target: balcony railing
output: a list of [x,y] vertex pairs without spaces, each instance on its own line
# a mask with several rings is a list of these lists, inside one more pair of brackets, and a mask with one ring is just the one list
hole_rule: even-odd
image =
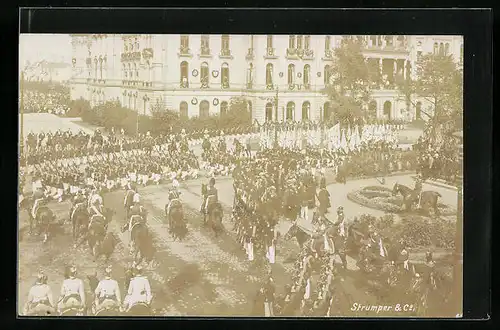
[[287,57],[297,57],[297,49],[295,48],[287,48],[286,53]]
[[251,89],[249,90],[253,89],[253,83],[249,82],[247,82],[246,85],[246,89]]
[[276,58],[277,56],[275,54],[275,49],[273,48],[266,48],[266,55],[263,57],[268,58]]
[[206,47],[202,47],[200,51],[200,56],[204,56],[208,57],[211,56],[211,52],[210,48]]
[[124,61],[140,60],[141,58],[141,52],[128,52],[126,53],[122,53],[121,56],[121,60]]
[[190,49],[189,47],[181,46],[179,49],[179,55],[182,56],[191,56]]
[[149,59],[153,57],[154,53],[152,48],[144,48],[142,54],[144,59]]
[[221,51],[219,55],[222,58],[228,58],[232,57],[231,52],[231,50],[229,49],[221,49]]
[[324,59],[333,59],[333,51],[329,49],[326,49],[324,55]]
[[189,88],[189,82],[187,80],[183,79],[180,83],[180,88]]
[[253,48],[249,48],[246,55],[246,60],[253,60],[255,57],[254,49]]

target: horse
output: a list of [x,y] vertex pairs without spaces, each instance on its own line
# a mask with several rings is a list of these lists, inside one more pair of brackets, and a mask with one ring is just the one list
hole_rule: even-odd
[[125,196],[125,201],[124,205],[125,211],[125,221],[128,221],[130,217],[129,218],[129,213],[130,209],[133,204],[133,197],[135,193],[136,192],[132,190],[128,190]]
[[165,205],[165,214],[168,222],[168,226],[169,232],[172,236],[174,240],[178,239],[181,240],[186,236],[187,232],[187,227],[185,222],[183,209],[182,204],[177,198],[170,201],[170,203]]
[[312,236],[308,233],[307,233],[302,229],[295,223],[292,226],[284,236],[284,240],[289,240],[294,237],[296,238],[298,245],[299,243],[299,248],[302,249],[304,245],[311,237]]
[[151,306],[144,302],[137,302],[128,308],[128,309],[125,313],[126,315],[131,316],[150,316],[154,314],[152,309]]
[[[438,192],[432,191],[421,191],[420,201],[421,209],[429,214],[431,209],[433,209],[435,215],[439,216],[440,212],[438,206],[438,201],[441,196]],[[408,187],[407,186],[396,183],[393,188],[392,193],[394,195],[401,194],[403,198],[403,202],[406,211],[411,211],[412,205],[418,201],[418,196],[415,191]]]
[[24,198],[20,203],[20,208],[26,210],[29,214],[29,233],[31,234],[35,228],[38,230],[38,234],[43,234],[44,238],[43,242],[45,243],[48,239],[51,226],[55,219],[55,215],[49,207],[45,205],[40,205],[37,210],[35,218],[33,218],[31,211],[34,201],[32,197]]
[[[223,211],[222,206],[220,202],[214,200],[215,196],[208,196],[206,203],[207,207],[204,211],[206,215],[205,220],[205,224],[209,226],[213,230],[216,237],[223,231],[223,223],[222,225]],[[202,196],[206,196],[208,189],[206,184],[202,184],[201,191],[202,189]]]
[[85,306],[82,306],[82,305],[78,297],[72,295],[65,300],[64,306],[59,312],[60,317],[61,316],[83,316],[84,314]]
[[134,247],[133,251],[134,259],[138,263],[142,261],[142,259],[152,260],[154,252],[154,248],[152,238],[150,233],[146,225],[142,222],[138,222],[133,225],[131,232],[131,241]]
[[89,220],[89,215],[84,203],[79,203],[72,212],[71,216],[72,230],[72,235],[74,242],[74,246],[78,245],[78,239],[82,233],[87,232],[88,228]]
[[28,316],[46,317],[49,316],[53,315],[54,311],[54,310],[51,306],[50,307],[48,302],[39,302],[35,303],[32,303],[29,309],[26,314]]
[[330,239],[333,244],[333,248],[334,254],[339,256],[341,260],[343,268],[347,271],[347,254],[348,250],[347,245],[347,238],[340,235],[340,234],[337,227],[336,226],[332,226],[327,229],[325,233],[326,233],[327,237]]
[[101,245],[105,238],[108,224],[111,220],[114,213],[113,209],[107,208],[103,211],[103,216],[97,215],[92,216],[89,226],[87,237],[87,241],[90,249],[94,257],[96,257]]

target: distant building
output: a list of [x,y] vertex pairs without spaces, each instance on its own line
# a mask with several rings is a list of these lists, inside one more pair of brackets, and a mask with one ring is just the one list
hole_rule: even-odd
[[[119,100],[123,106],[148,115],[151,104],[159,103],[185,117],[198,116],[202,117],[227,111],[231,97],[242,96],[248,100],[248,107],[254,119],[259,121],[288,119],[299,120],[305,119],[320,120],[334,115],[334,111],[323,91],[329,82],[328,67],[333,64],[333,49],[339,46],[343,36],[305,35],[72,35],[72,64],[71,97],[88,99],[93,105],[110,100]],[[366,110],[371,111],[379,118],[394,119],[413,119],[422,117],[422,101],[407,111],[406,101],[395,89],[394,81],[398,75],[405,77],[416,74],[414,64],[420,54],[434,51],[453,55],[458,61],[462,62],[463,46],[462,36],[380,36],[357,36],[364,44],[364,55],[374,68],[379,69],[383,79],[383,86],[376,86]],[[277,110],[275,99],[278,94]]]

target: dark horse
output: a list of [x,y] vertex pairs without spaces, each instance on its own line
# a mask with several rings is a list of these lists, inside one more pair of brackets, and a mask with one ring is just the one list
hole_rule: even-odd
[[33,229],[37,229],[38,234],[43,234],[44,238],[43,242],[47,242],[51,226],[55,219],[55,214],[45,205],[40,205],[37,210],[35,218],[33,218],[32,213],[32,209],[34,201],[32,197],[24,198],[20,203],[20,208],[24,209],[28,212],[29,216],[29,230],[30,234],[33,233]]
[[138,302],[134,304],[125,312],[126,315],[131,316],[150,316],[154,314],[152,308],[151,310],[151,306],[143,302]]
[[[213,230],[216,237],[223,231],[223,223],[222,225],[223,211],[222,206],[220,202],[214,200],[215,196],[208,196],[208,198],[206,210],[204,210],[206,216],[205,219],[205,224],[209,226]],[[202,196],[206,196],[208,189],[206,184],[202,184]]]
[[111,208],[106,208],[103,213],[103,216],[95,215],[91,218],[88,229],[87,240],[90,249],[94,257],[97,257],[97,253],[101,245],[105,238],[107,230],[107,226],[115,212]]
[[144,259],[148,261],[152,261],[154,250],[153,242],[152,237],[146,225],[141,222],[137,222],[139,223],[134,224],[131,231],[131,238],[134,248],[133,254],[135,259],[138,264]]
[[174,241],[177,239],[182,240],[186,236],[187,232],[187,227],[185,222],[183,209],[182,204],[178,198],[170,200],[170,209],[168,204],[165,205],[165,214],[168,222],[168,226],[169,232],[173,237]]
[[87,233],[89,221],[89,215],[84,203],[76,204],[74,211],[73,209],[71,216],[72,230],[72,235],[74,242],[75,248],[79,244],[78,240],[82,234]]
[[302,249],[305,243],[310,240],[311,236],[311,234],[301,229],[295,222],[292,226],[284,236],[284,240],[289,240],[294,237],[295,237],[299,245],[300,249]]
[[[413,204],[417,203],[419,198],[418,193],[406,186],[396,183],[393,188],[392,194],[394,195],[401,194],[403,198],[403,202],[406,211],[411,211]],[[430,191],[422,191],[420,198],[420,203],[422,210],[429,214],[431,209],[433,209],[436,216],[439,216],[438,200],[441,196],[438,192]]]

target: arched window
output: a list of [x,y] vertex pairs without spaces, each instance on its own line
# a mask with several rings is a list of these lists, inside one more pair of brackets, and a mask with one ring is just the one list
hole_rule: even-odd
[[286,109],[286,120],[294,120],[295,118],[295,103],[291,101],[289,102],[288,103]]
[[377,114],[377,104],[375,100],[374,100],[370,102],[368,106],[368,113],[369,117],[374,118],[376,118]]
[[308,101],[304,101],[302,107],[302,118],[301,118],[303,121],[311,119],[310,118],[310,102]]
[[439,54],[440,56],[444,56],[444,44],[442,43],[440,43],[439,48]]
[[265,107],[265,120],[268,121],[272,121],[273,119],[273,104],[271,103],[267,103]]
[[220,115],[221,117],[226,115],[228,110],[228,103],[224,101],[225,102],[221,102],[220,107]]
[[185,35],[181,35],[183,36],[180,36],[180,50],[181,54],[185,54],[189,52],[189,36]]
[[180,84],[181,88],[188,88],[189,86],[189,66],[188,62],[184,61],[180,63]]
[[182,119],[187,119],[188,117],[188,103],[184,101],[181,101],[179,109],[180,109],[179,113],[179,117]]
[[200,80],[201,86],[204,87],[208,87],[209,81],[209,67],[207,62],[203,62],[201,65]]
[[103,77],[103,62],[102,57],[99,61],[99,65],[100,75],[99,79],[102,79]]
[[268,49],[273,48],[273,36],[271,35],[267,35],[267,47]]
[[434,55],[437,55],[438,53],[438,44],[439,43],[435,42],[433,47],[433,51]]
[[204,100],[200,102],[199,109],[199,117],[203,119],[205,119],[209,117],[209,102],[205,100]]
[[305,90],[310,88],[310,65],[306,64],[304,67],[303,78],[303,82]]
[[270,63],[269,62],[266,66],[266,83],[267,87],[272,87],[273,83],[273,65]]
[[448,42],[447,44],[446,42],[444,50],[444,55],[447,56],[449,55],[449,50],[450,46]]
[[384,116],[386,116],[386,119],[390,120],[391,119],[391,115],[392,103],[390,101],[386,101],[384,104],[383,108],[384,110]]
[[326,85],[330,85],[331,68],[329,65],[326,65],[324,69],[324,84]]
[[289,66],[288,64],[288,85],[293,85],[295,80],[295,68],[294,64],[290,64]]
[[224,89],[229,88],[229,67],[227,63],[223,63],[222,65],[221,72],[221,87]]
[[289,38],[289,47],[290,49],[294,49],[295,47],[295,35],[290,35]]
[[304,39],[304,48],[306,49],[310,49],[310,36],[305,36]]
[[201,55],[210,55],[209,37],[208,35],[202,35],[201,38]]
[[325,102],[323,109],[323,121],[327,121],[330,120],[331,116],[331,107],[329,102]]

